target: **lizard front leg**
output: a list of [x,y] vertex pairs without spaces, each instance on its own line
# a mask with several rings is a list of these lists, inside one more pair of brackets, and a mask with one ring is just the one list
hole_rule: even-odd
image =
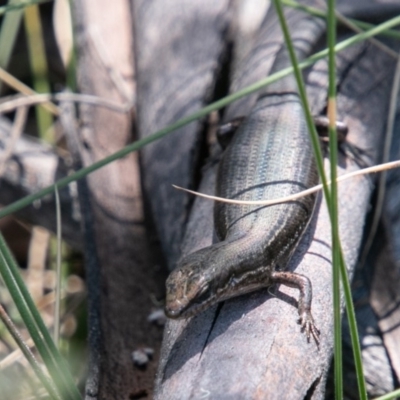
[[312,285],[310,280],[305,276],[294,272],[274,271],[269,278],[270,282],[273,283],[283,284],[287,286],[295,288],[299,290],[300,294],[298,302],[299,322],[306,333],[307,339],[310,340],[310,335],[311,333],[316,343],[319,344],[319,337],[320,333],[315,324],[311,313],[312,291]]

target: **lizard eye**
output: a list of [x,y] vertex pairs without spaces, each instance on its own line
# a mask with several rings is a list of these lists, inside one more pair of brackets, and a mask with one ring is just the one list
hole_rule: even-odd
[[209,299],[211,296],[211,289],[209,285],[204,285],[199,291],[197,294],[196,298],[196,302],[198,302],[200,303],[204,301]]

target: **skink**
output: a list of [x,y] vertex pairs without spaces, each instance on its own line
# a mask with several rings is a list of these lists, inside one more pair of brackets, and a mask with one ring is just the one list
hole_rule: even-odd
[[[306,276],[280,270],[285,268],[309,221],[315,205],[315,194],[292,202],[267,207],[235,205],[216,203],[214,209],[214,225],[220,242],[184,257],[167,280],[166,315],[171,318],[189,317],[220,301],[278,283],[298,288],[300,292],[298,307],[300,322],[308,338],[312,335],[318,344],[319,333],[314,323],[311,313],[312,289],[310,280]],[[302,108],[297,94],[295,80],[290,76],[272,85],[260,98],[250,114],[240,127],[225,151],[220,164],[217,179],[217,196],[243,200],[257,200],[287,196],[316,185],[318,180],[314,159]],[[323,23],[306,18],[298,28],[311,30],[311,37],[318,38],[323,31]],[[284,47],[278,54],[274,64],[274,70],[280,70],[290,64]],[[298,54],[304,57],[313,45],[300,40],[298,44]]]

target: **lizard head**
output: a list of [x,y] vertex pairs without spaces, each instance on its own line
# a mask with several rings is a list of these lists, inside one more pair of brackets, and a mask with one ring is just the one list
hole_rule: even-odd
[[166,298],[165,313],[170,318],[185,318],[196,314],[202,311],[215,302],[211,282],[214,281],[210,278],[207,267],[209,260],[207,248],[184,257],[179,263],[177,267],[169,276],[166,282]]

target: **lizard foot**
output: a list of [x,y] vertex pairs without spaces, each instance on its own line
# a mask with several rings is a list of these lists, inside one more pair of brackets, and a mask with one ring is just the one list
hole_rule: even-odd
[[310,312],[305,311],[300,314],[300,317],[298,321],[302,328],[302,332],[306,333],[307,340],[309,343],[311,335],[314,339],[318,347],[319,343],[320,332],[317,328],[315,324],[312,316]]

